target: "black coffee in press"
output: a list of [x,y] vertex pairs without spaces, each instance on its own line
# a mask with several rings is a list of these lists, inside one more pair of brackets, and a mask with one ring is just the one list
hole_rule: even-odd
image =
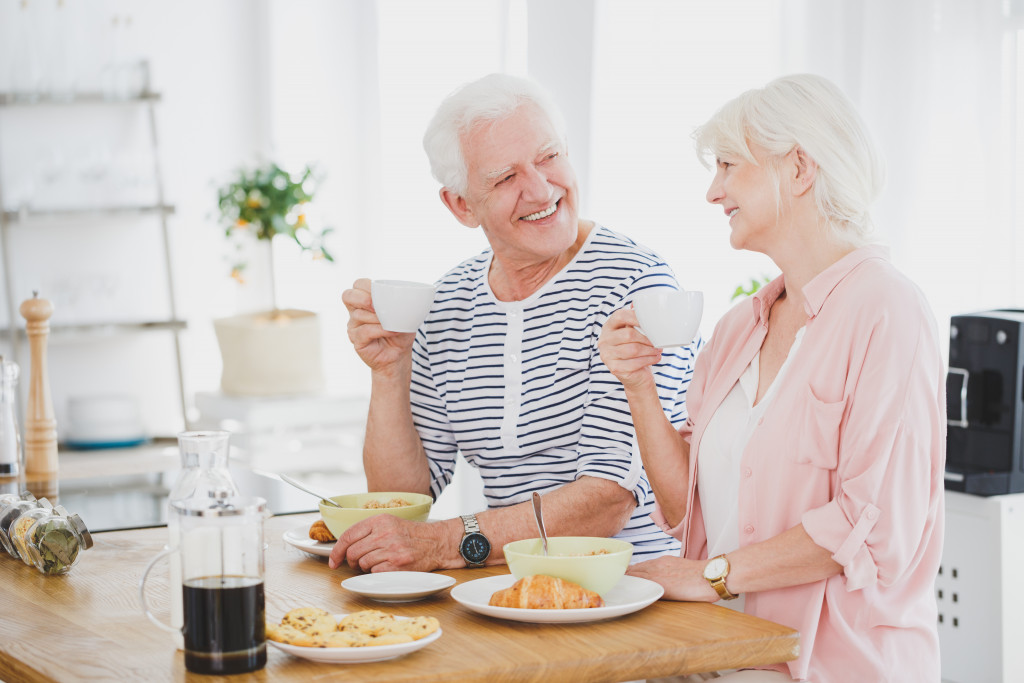
[[186,580],[183,585],[185,665],[190,672],[206,674],[230,674],[247,672],[264,668],[267,659],[265,635],[265,602],[263,581],[257,578],[238,576],[215,576]]

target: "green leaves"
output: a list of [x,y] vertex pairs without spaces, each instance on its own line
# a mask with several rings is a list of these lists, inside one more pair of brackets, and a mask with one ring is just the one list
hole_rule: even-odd
[[[272,162],[262,167],[240,170],[236,178],[219,189],[218,202],[221,223],[227,238],[242,233],[251,235],[258,239],[269,240],[278,235],[289,236],[302,250],[311,252],[314,257],[333,262],[333,258],[323,246],[324,238],[332,229],[326,228],[316,231],[307,223],[305,207],[313,199],[316,180],[312,168],[307,165],[300,175],[292,175]],[[233,271],[240,272],[246,264],[235,264]]]
[[749,296],[757,292],[763,286],[771,282],[772,278],[762,274],[759,278],[751,278],[750,284],[746,286],[742,284],[738,285],[730,299],[732,301],[744,296]]
[[38,568],[45,574],[58,574],[67,571],[76,560],[80,547],[77,539],[71,531],[65,528],[56,528],[45,533],[37,546],[42,560],[42,567]]

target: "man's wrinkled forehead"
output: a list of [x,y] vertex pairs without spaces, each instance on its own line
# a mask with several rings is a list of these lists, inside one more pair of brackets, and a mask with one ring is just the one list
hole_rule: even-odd
[[[554,139],[543,144],[536,152],[536,156],[543,156],[552,152],[557,152],[561,151],[562,144],[560,140]],[[496,179],[514,170],[514,165],[507,165],[507,166],[484,172],[484,178],[489,181]]]

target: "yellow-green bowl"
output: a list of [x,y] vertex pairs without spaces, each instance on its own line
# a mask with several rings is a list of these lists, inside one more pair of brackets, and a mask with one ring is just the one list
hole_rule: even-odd
[[[322,501],[318,504],[321,514],[328,528],[336,538],[355,523],[379,514],[387,514],[414,521],[427,521],[432,503],[432,498],[428,495],[406,492],[372,492],[335,496],[330,499],[342,507],[332,506]],[[371,501],[386,502],[397,497],[412,504],[408,506],[389,508],[364,508],[365,504]]]
[[[602,595],[615,586],[625,573],[631,558],[633,547],[631,543],[617,539],[594,537],[548,537],[548,555],[544,557],[540,538],[520,540],[508,543],[503,548],[506,561],[512,574],[517,580],[526,576],[542,574],[561,578],[578,584],[587,589]],[[604,554],[590,554],[603,549]]]

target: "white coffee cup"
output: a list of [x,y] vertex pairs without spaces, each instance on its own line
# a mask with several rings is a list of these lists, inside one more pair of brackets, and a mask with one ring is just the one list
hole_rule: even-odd
[[425,283],[396,280],[374,280],[371,284],[371,295],[374,308],[383,328],[387,331],[409,333],[415,332],[429,313],[435,294],[435,286]]
[[639,323],[639,329],[651,342],[655,347],[663,348],[684,346],[692,342],[699,328],[703,310],[703,293],[699,291],[672,290],[665,286],[641,291],[634,297],[633,307]]

